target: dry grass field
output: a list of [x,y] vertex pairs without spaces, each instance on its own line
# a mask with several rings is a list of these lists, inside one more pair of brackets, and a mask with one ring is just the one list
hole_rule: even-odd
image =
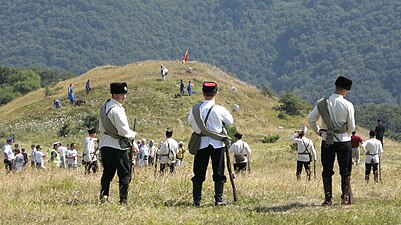
[[[217,102],[231,109],[233,104],[240,104],[240,110],[233,113],[237,129],[244,133],[244,140],[250,144],[252,151],[252,174],[238,174],[235,180],[240,200],[234,204],[230,184],[226,182],[224,198],[233,203],[225,207],[214,207],[213,188],[210,165],[203,191],[203,206],[199,208],[192,207],[192,156],[186,153],[183,167],[177,167],[175,174],[155,175],[154,168],[135,168],[129,191],[128,205],[124,206],[118,205],[118,178],[113,179],[110,203],[99,205],[97,200],[100,188],[100,174],[84,175],[82,166],[77,171],[59,170],[36,171],[29,168],[20,173],[5,174],[4,166],[0,165],[0,224],[277,224],[401,224],[401,162],[400,143],[385,140],[382,170],[382,181],[378,184],[364,182],[364,164],[354,166],[352,176],[352,185],[355,201],[355,205],[345,206],[340,205],[340,178],[336,164],[333,180],[333,207],[321,207],[323,192],[320,161],[316,161],[316,178],[308,182],[304,175],[300,182],[295,177],[296,155],[290,148],[290,135],[305,121],[305,117],[290,117],[284,120],[277,118],[278,111],[272,109],[278,105],[277,99],[266,97],[257,89],[240,82],[215,67],[195,62],[183,65],[179,62],[148,61],[124,66],[96,68],[80,76],[51,87],[53,94],[45,97],[44,90],[39,90],[0,107],[0,133],[7,135],[14,134],[20,146],[28,149],[31,143],[42,144],[46,150],[54,142],[59,140],[65,143],[78,142],[78,151],[82,153],[82,141],[85,136],[84,120],[89,116],[96,116],[101,103],[109,98],[108,83],[115,81],[128,81],[129,93],[125,108],[131,124],[137,119],[136,129],[140,138],[162,140],[166,127],[174,128],[176,140],[182,140],[186,143],[191,133],[186,118],[191,105],[202,100],[200,95],[172,98],[179,90],[179,80],[183,79],[186,85],[189,79],[195,84],[195,90],[200,92],[202,81],[215,80],[222,87]],[[78,97],[86,100],[86,106],[68,106],[67,89],[69,83],[73,84]],[[159,64],[164,64],[170,72],[165,81],[159,80]],[[276,143],[265,144],[260,141],[268,135],[280,135]],[[320,139],[309,131],[307,135],[315,142],[315,147],[320,155]],[[93,90],[88,96],[84,92],[86,79],[91,79]],[[64,107],[60,110],[51,107],[53,99],[60,99]],[[58,133],[63,126],[71,129],[67,136],[60,137]],[[367,131],[361,128],[358,132],[363,139],[367,138]],[[192,75],[185,72],[187,67],[193,67]],[[229,91],[233,85],[238,90],[234,93]]]

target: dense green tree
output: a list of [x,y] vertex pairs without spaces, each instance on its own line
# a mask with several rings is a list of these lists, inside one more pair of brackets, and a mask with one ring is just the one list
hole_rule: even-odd
[[[0,65],[24,67],[50,67],[79,74],[97,66],[108,64],[124,64],[142,60],[167,59],[180,60],[185,50],[189,48],[190,60],[203,61],[217,66],[233,73],[241,79],[256,85],[271,86],[277,94],[290,90],[312,103],[320,97],[331,93],[332,84],[338,75],[345,75],[355,81],[355,88],[348,98],[355,104],[377,103],[400,104],[401,72],[401,28],[400,17],[401,1],[396,0],[380,1],[361,0],[357,1],[287,0],[267,1],[245,0],[204,1],[188,0],[165,1],[159,0],[144,1],[108,0],[89,1],[83,0],[64,1],[58,0],[16,0],[3,2],[0,7],[0,28],[1,32],[0,51]],[[42,76],[42,85],[47,85]]]

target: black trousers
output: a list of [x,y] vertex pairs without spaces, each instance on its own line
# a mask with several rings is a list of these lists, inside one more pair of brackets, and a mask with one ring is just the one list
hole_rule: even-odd
[[[117,170],[117,173],[119,178],[120,190],[120,196],[122,195],[126,196],[128,191],[128,185],[131,179],[130,164],[127,150],[124,151],[108,147],[101,147],[101,151],[103,166],[103,173],[101,179],[101,196],[109,196],[110,183],[112,180]],[[122,190],[121,186],[125,186]]]
[[247,163],[245,162],[243,163],[234,163],[233,166],[234,164],[234,169],[236,172],[245,171],[246,171],[246,169]]
[[299,175],[302,173],[302,167],[304,167],[306,172],[308,172],[306,173],[310,172],[310,162],[297,161],[297,170],[296,174]]
[[175,169],[175,164],[173,163],[169,164],[160,164],[160,172],[164,172],[164,169],[168,166],[170,169],[170,173],[173,173]]
[[4,162],[5,168],[8,173],[10,171],[13,170],[13,160],[8,160],[6,159],[2,162]]
[[210,145],[207,147],[199,150],[195,156],[194,160],[193,169],[194,176],[191,180],[198,183],[204,182],[206,178],[206,173],[210,157],[212,161],[213,177],[213,181],[222,183],[226,182],[226,177],[224,174],[224,148],[214,149],[212,145]]
[[340,175],[343,177],[350,176],[352,168],[352,149],[351,142],[336,142],[332,145],[326,145],[325,141],[322,141],[321,146],[321,158],[323,169],[322,174],[323,178],[331,178],[334,173],[333,167],[336,155],[337,155],[338,163],[340,171]]
[[84,162],[85,170],[85,174],[89,174],[91,171],[91,169],[93,173],[96,173],[98,170],[98,166],[97,161],[92,161],[94,162]]
[[379,173],[377,172],[378,170],[378,163],[373,164],[367,163],[365,163],[365,175],[370,175],[371,169],[373,166],[373,174]]

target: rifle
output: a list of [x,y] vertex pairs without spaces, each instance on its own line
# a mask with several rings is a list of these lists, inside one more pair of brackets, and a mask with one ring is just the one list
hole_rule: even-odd
[[157,163],[158,157],[157,153],[155,153],[155,157],[154,162],[155,166],[154,175],[155,177],[157,173]]
[[248,174],[252,173],[251,172],[250,161],[250,154],[248,154],[247,158],[248,156],[248,164],[247,162],[248,166],[247,164],[248,170]]
[[228,149],[229,143],[229,141],[227,137],[225,140],[223,140],[225,144],[225,150],[227,162],[227,167],[231,184],[233,191],[234,202],[238,201],[238,196],[235,185],[234,180],[234,175],[232,171],[230,159],[229,152],[229,147]]
[[[133,160],[134,144],[134,139],[133,139],[130,144],[129,150],[129,154],[130,170],[130,174],[132,174],[133,168]],[[134,118],[134,124],[133,131],[136,131],[136,118]]]
[[314,179],[316,179],[316,161],[315,159],[313,164],[314,172]]
[[379,178],[380,183],[382,180],[382,174],[381,167],[382,161],[380,155],[379,158],[379,166],[378,164],[379,169],[378,173],[380,174],[378,174]]

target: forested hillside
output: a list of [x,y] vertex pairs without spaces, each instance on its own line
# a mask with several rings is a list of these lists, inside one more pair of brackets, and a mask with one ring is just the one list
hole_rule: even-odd
[[48,66],[78,73],[82,73],[96,66],[108,64],[124,64],[134,61],[153,59],[181,59],[186,49],[189,49],[189,60],[197,60],[213,64],[233,73],[241,79],[256,85],[270,86],[277,92],[291,90],[311,102],[316,100],[319,96],[330,94],[335,77],[342,74],[354,80],[355,84],[349,98],[356,104],[373,103],[401,103],[401,1],[396,0],[380,1],[358,0],[329,1],[311,0],[278,1],[232,0],[213,1],[179,0],[172,1],[152,0],[133,1],[121,0],[110,1],[106,0],[91,1],[79,0],[15,0],[2,2],[0,6],[0,65],[23,67]]

